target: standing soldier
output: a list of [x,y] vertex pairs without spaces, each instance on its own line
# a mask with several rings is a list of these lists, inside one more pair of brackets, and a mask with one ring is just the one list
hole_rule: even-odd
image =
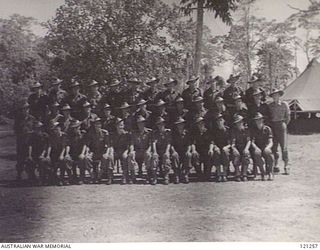
[[118,88],[120,85],[120,81],[116,79],[114,79],[108,87],[109,87],[109,90],[103,96],[101,101],[102,105],[106,104],[107,102],[111,107],[111,111],[112,115],[118,115],[116,108],[117,108],[121,105],[123,98],[122,98],[118,89]]
[[[182,117],[178,117],[178,119],[174,122],[175,128],[173,132],[173,148],[177,153],[172,155],[172,165],[174,172],[175,178],[173,183],[178,184],[182,177],[184,183],[189,183],[189,173],[192,168],[191,157],[191,139],[189,134],[185,128],[185,121]],[[182,169],[181,167],[182,164]]]
[[97,117],[97,115],[91,111],[91,104],[87,101],[82,104],[82,110],[80,118],[81,123],[81,129],[87,131],[89,131],[90,128],[92,123]]
[[275,158],[275,163],[274,172],[277,173],[280,171],[279,167],[277,166],[279,157],[278,150],[278,145],[280,145],[282,152],[282,158],[284,162],[284,168],[285,174],[289,174],[290,168],[289,170],[288,164],[289,162],[287,144],[287,126],[290,121],[290,110],[288,104],[285,102],[280,100],[280,97],[285,93],[279,89],[275,89],[269,94],[273,98],[273,102],[269,104],[271,126],[273,134],[273,146],[272,150]]
[[[254,129],[252,127],[251,143],[253,151],[254,159],[255,164],[259,167],[261,175],[261,179],[264,180],[264,173],[268,174],[268,180],[273,180],[273,168],[274,158],[272,153],[273,139],[271,128],[265,125],[264,126],[263,116],[261,113],[257,113],[253,119],[255,123]],[[265,170],[264,167],[264,162],[265,164]]]
[[[82,130],[80,130],[81,122],[77,120],[72,120],[71,124],[70,125],[70,130],[68,134],[68,139],[70,147],[70,155],[72,159],[72,166],[73,178],[74,182],[80,185],[84,183],[85,181],[85,176],[86,170],[90,171],[91,169],[91,165],[89,157],[87,153],[86,138],[86,132]],[[80,180],[78,177],[77,168],[79,168],[80,172]]]
[[16,166],[17,174],[17,180],[21,180],[21,175],[25,168],[25,164],[27,159],[28,153],[28,138],[32,132],[35,119],[29,112],[29,104],[27,103],[26,102],[16,114],[14,122],[14,131],[16,135],[16,146],[17,162]]
[[137,109],[135,113],[134,112],[134,116],[135,120],[140,116],[144,117],[147,121],[148,120],[151,114],[151,111],[147,110],[147,101],[143,99],[141,99],[137,104]]
[[235,115],[233,125],[234,123],[234,126],[231,133],[231,142],[233,161],[233,165],[235,169],[236,179],[236,181],[247,181],[247,172],[248,166],[250,162],[250,154],[249,149],[251,145],[250,136],[248,128],[244,126],[243,117],[239,115]]
[[229,111],[224,104],[224,99],[221,97],[219,96],[215,99],[214,104],[214,108],[211,109],[207,112],[206,117],[208,129],[211,130],[215,128],[216,127],[216,123],[214,122],[215,118],[216,117],[220,114],[222,114],[223,117],[225,122],[227,125],[228,127],[231,123],[231,115]]
[[48,108],[49,100],[47,95],[43,92],[42,88],[42,84],[38,82],[36,82],[31,86],[31,90],[33,93],[29,96],[28,101],[28,102],[30,106],[30,114],[40,121],[44,121],[46,116],[46,113]]
[[240,95],[242,99],[243,95],[243,90],[236,84],[239,82],[240,76],[241,75],[233,76],[232,73],[227,81],[227,83],[230,83],[230,86],[229,86],[225,89],[223,93],[223,97],[225,104],[228,109],[231,108],[231,110],[234,106],[234,97],[238,95]]
[[[207,130],[205,126],[205,122],[203,117],[198,117],[195,121],[196,129],[193,135],[193,142],[191,150],[192,154],[192,161],[195,167],[197,175],[200,180],[205,180],[210,181],[211,177],[212,166],[218,166],[218,148],[214,146],[213,141],[212,133],[208,130]],[[204,171],[202,172],[201,164],[205,165],[204,166]]]
[[[128,80],[129,87],[130,88],[123,92],[125,102],[127,102],[133,109],[135,106],[142,97],[142,94],[139,88],[139,86],[142,82],[136,78],[134,78]],[[134,112],[136,110],[130,110]]]
[[89,89],[88,95],[87,95],[89,103],[91,103],[92,107],[92,109],[97,112],[100,104],[101,98],[102,100],[102,95],[99,91],[99,85],[97,81],[93,80],[92,80],[90,84],[88,85]]
[[247,124],[248,120],[248,111],[244,104],[240,95],[237,95],[233,97],[234,102],[234,106],[231,110],[231,116],[234,117],[234,115],[241,115],[244,119],[245,124]]
[[65,90],[61,89],[61,85],[63,81],[60,79],[57,78],[52,82],[51,87],[48,94],[49,101],[51,104],[56,102],[60,104],[66,97],[67,96],[67,92]]
[[195,98],[196,97],[202,96],[202,93],[200,89],[196,86],[199,79],[199,77],[197,76],[193,76],[185,83],[190,86],[182,92],[182,97],[184,100],[184,104],[185,106],[189,111],[192,107],[192,102]]
[[148,101],[147,109],[153,112],[154,105],[159,97],[160,92],[158,88],[157,89],[157,85],[161,79],[154,77],[151,78],[147,80],[146,85],[150,86],[143,94],[143,98],[147,101]]
[[186,119],[187,113],[188,115],[188,110],[184,108],[184,101],[182,97],[180,96],[178,96],[175,101],[175,106],[174,110],[171,114],[169,118],[169,126],[170,128],[174,128],[175,126],[175,124],[174,124],[177,120],[178,117],[180,117],[184,119]]
[[[264,122],[266,125],[270,124],[270,111],[268,105],[264,102],[262,102],[263,93],[259,88],[252,93],[253,100],[255,101],[251,104],[253,105],[248,106],[248,113],[250,121],[252,121],[252,119],[257,113],[261,113],[262,114],[264,118]],[[249,123],[249,125],[251,128],[254,124],[254,122]]]
[[62,117],[59,118],[58,121],[60,124],[61,130],[66,133],[68,132],[70,124],[73,118],[71,116],[71,108],[68,104],[64,104],[61,109]]
[[[72,177],[72,161],[69,152],[70,148],[68,144],[67,135],[66,133],[62,132],[59,122],[54,122],[51,126],[51,132],[49,138],[49,147],[48,149],[50,157],[50,161],[52,165],[53,169],[53,173],[54,181],[59,185],[69,185]],[[65,180],[65,173],[67,172],[69,180]],[[58,168],[60,171],[60,177],[57,176]]]
[[[219,148],[217,156],[219,159],[219,165],[217,168],[217,180],[218,182],[222,181],[223,182],[227,181],[227,173],[229,169],[230,163],[231,150],[230,135],[230,131],[229,127],[225,126],[225,121],[222,114],[218,114],[215,118],[215,120],[216,124],[215,129],[212,130],[213,134],[213,140],[215,145]],[[221,166],[222,164],[222,168],[221,170]]]
[[[222,80],[223,81],[222,77],[221,76],[217,76],[214,78],[212,78],[207,81],[207,84],[210,84],[210,87],[205,91],[203,95],[204,101],[204,107],[209,110],[213,109],[215,105],[215,101],[216,97],[221,96],[222,96],[222,94],[220,90],[218,88],[217,84],[220,84]],[[221,87],[220,85],[218,86]]]
[[152,154],[151,155],[152,135],[152,130],[148,128],[145,127],[146,121],[146,120],[143,116],[139,115],[136,120],[137,126],[137,130],[134,130],[132,134],[132,142],[134,147],[135,155],[135,160],[137,161],[139,169],[138,173],[139,177],[143,178],[143,173],[142,166],[144,162],[147,172],[147,176],[146,180],[150,182],[151,175],[150,166]]
[[59,111],[59,103],[55,102],[56,103],[51,103],[49,106],[49,113],[46,118],[45,125],[46,129],[47,128],[49,132],[50,130],[50,126],[54,123],[60,121],[58,120],[62,118],[62,116]]
[[131,131],[133,129],[134,123],[134,118],[131,112],[130,113],[130,108],[131,106],[126,102],[125,102],[118,108],[119,110],[119,116],[124,122],[125,128],[123,128],[127,131]]
[[103,129],[102,128],[102,120],[98,117],[93,120],[93,126],[87,134],[86,144],[92,154],[92,183],[99,183],[101,180],[103,175],[106,174],[108,178],[107,184],[111,184],[112,180],[112,175],[111,171],[113,171],[113,157],[111,149],[111,143],[108,131]]
[[253,94],[258,91],[260,92],[262,102],[265,102],[266,100],[266,94],[264,90],[258,85],[260,85],[262,81],[261,78],[256,77],[258,76],[253,75],[251,79],[247,82],[252,85],[245,91],[245,94],[243,98],[246,105],[249,110],[253,104],[254,105],[255,103]]
[[156,129],[157,127],[155,123],[158,117],[162,117],[167,125],[169,121],[169,116],[167,112],[166,111],[166,106],[165,108],[166,103],[161,99],[160,99],[156,102],[154,110],[151,115],[149,119],[149,122],[148,127],[151,127],[152,129]]
[[26,168],[29,178],[32,182],[35,182],[36,180],[35,170],[38,168],[39,173],[41,180],[43,176],[43,172],[44,162],[48,157],[48,154],[46,157],[45,154],[48,147],[48,134],[42,131],[43,125],[40,121],[36,121],[34,125],[34,129],[29,138],[28,145],[28,155],[27,159]]
[[71,93],[67,96],[63,102],[63,104],[67,104],[71,107],[72,111],[72,113],[71,115],[76,119],[81,119],[81,113],[82,105],[86,102],[87,98],[86,96],[81,93],[80,92],[80,83],[76,81],[73,81],[70,86],[70,89]]
[[[206,117],[207,111],[204,107],[203,104],[203,98],[200,96],[198,96],[194,98],[192,102],[192,105],[186,115],[186,120],[189,125],[189,126],[193,124],[197,118],[202,117]],[[191,127],[186,128],[192,132]]]
[[102,120],[102,128],[106,130],[110,133],[114,133],[113,132],[115,128],[114,126],[115,116],[114,117],[111,113],[111,106],[107,103],[105,103],[103,107]]
[[166,88],[167,89],[159,94],[159,98],[163,100],[166,104],[166,109],[168,113],[169,117],[174,112],[174,108],[175,100],[178,96],[179,94],[175,89],[176,85],[177,87],[178,82],[177,80],[170,78],[168,82],[164,83],[164,85]]
[[[171,167],[171,149],[172,137],[171,130],[165,128],[165,121],[162,117],[158,117],[156,120],[155,125],[156,123],[156,129],[154,133],[154,144],[153,148],[155,149],[155,152],[153,152],[159,156],[159,166],[160,172],[162,172],[164,179],[164,184],[167,185],[169,184],[169,174]],[[154,175],[152,179],[152,184],[156,184],[157,180],[157,175],[156,171],[152,173],[154,174]]]
[[112,134],[111,139],[112,151],[114,154],[114,162],[120,160],[122,171],[122,184],[127,184],[129,181],[129,185],[135,181],[135,174],[133,166],[134,156],[133,147],[131,141],[132,141],[131,136],[129,132],[125,130],[124,120],[120,118],[116,118],[115,124],[116,128],[115,132]]

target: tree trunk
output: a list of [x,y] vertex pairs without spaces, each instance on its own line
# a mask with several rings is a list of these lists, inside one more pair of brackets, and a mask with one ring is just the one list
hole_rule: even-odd
[[247,87],[248,83],[247,83],[251,76],[251,67],[250,52],[251,54],[250,45],[250,2],[249,0],[245,9],[245,21],[246,39],[246,69],[247,67],[246,77],[245,82],[246,80],[245,89],[247,89]]
[[203,32],[203,27],[204,11],[203,7],[204,3],[204,0],[198,0],[197,13],[197,21],[196,38],[195,49],[194,68],[194,72],[195,74],[199,74],[200,65],[201,55],[202,40]]

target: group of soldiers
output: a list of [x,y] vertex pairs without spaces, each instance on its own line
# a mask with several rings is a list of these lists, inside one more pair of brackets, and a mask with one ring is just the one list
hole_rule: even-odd
[[[259,173],[262,180],[273,180],[275,173],[279,172],[278,162],[279,156],[278,147],[280,143],[285,174],[289,174],[287,142],[287,125],[290,120],[290,111],[287,104],[279,99],[284,92],[276,88],[268,95],[274,100],[267,104],[265,91],[260,87],[261,79],[253,75],[249,82],[251,86],[244,92],[239,86],[240,76],[230,75],[227,87],[221,76],[212,77],[206,82],[207,88],[204,92],[198,87],[199,77],[193,76],[186,82],[187,88],[180,93],[177,89],[178,80],[170,79],[163,83],[164,90],[160,90],[161,80],[154,76],[144,83],[135,78],[127,80],[126,85],[117,80],[112,81],[105,92],[101,94],[99,83],[93,79],[87,86],[87,95],[81,94],[81,84],[75,80],[71,81],[65,90],[61,88],[62,80],[55,79],[46,93],[43,89],[43,85],[37,81],[31,87],[32,93],[16,115],[15,130],[17,137],[17,179],[21,180],[21,176],[24,170],[30,181],[38,185],[62,185],[92,183],[99,183],[106,178],[106,184],[113,184],[115,171],[121,169],[121,184],[131,184],[136,182],[137,176],[153,186],[160,180],[164,184],[184,182],[189,183],[190,171],[194,170],[197,181],[213,181],[223,182],[231,179],[237,181],[247,181],[249,175],[254,179]],[[88,173],[91,178],[85,178]]]

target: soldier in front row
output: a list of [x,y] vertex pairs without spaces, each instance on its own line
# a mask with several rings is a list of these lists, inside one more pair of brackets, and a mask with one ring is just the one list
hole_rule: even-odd
[[173,154],[172,165],[174,173],[174,183],[177,184],[182,180],[185,183],[189,183],[189,174],[192,167],[191,156],[192,158],[191,151],[191,139],[190,135],[186,129],[185,130],[185,125],[186,121],[182,117],[178,117],[178,118],[174,123],[174,129],[172,135],[173,140],[172,141],[173,147],[177,154]]
[[86,135],[86,144],[89,149],[90,153],[92,153],[92,175],[91,173],[93,183],[99,183],[101,180],[103,175],[110,175],[110,169],[113,169],[113,157],[110,150],[111,146],[111,142],[109,132],[106,130],[102,129],[102,120],[98,117],[93,120],[92,126],[89,131]]
[[33,125],[34,125],[36,119],[30,114],[29,110],[30,104],[26,103],[22,105],[22,106],[17,112],[15,116],[14,125],[14,130],[16,137],[16,145],[17,163],[16,165],[17,177],[16,177],[18,181],[21,180],[21,176],[25,169],[25,166],[28,154],[28,139],[33,129]]
[[262,180],[265,180],[265,174],[269,175],[268,176],[268,180],[273,180],[273,171],[274,157],[272,152],[273,140],[273,135],[270,127],[266,126],[264,123],[264,118],[261,113],[257,113],[253,119],[256,125],[252,129],[251,140],[251,144],[253,152],[253,159],[256,165],[259,167]]
[[142,178],[143,176],[143,164],[144,164],[147,171],[147,176],[146,181],[148,182],[150,178],[150,166],[152,154],[152,149],[151,151],[152,143],[152,130],[148,128],[146,128],[146,120],[144,116],[139,115],[136,119],[137,128],[132,132],[132,142],[134,149],[135,155],[135,159],[138,165],[139,170],[138,171],[138,176]]
[[250,162],[250,154],[249,150],[251,145],[249,129],[244,125],[244,118],[239,115],[235,115],[233,124],[234,124],[231,134],[231,144],[233,161],[233,165],[235,169],[236,181],[247,181],[247,174],[248,166]]
[[[157,154],[159,158],[159,169],[162,174],[164,178],[164,184],[167,185],[169,184],[169,173],[171,169],[171,160],[172,152],[171,148],[172,142],[172,135],[171,130],[166,128],[165,125],[165,121],[162,117],[158,117],[155,122],[156,128],[156,129],[154,133],[153,143],[154,143],[153,149],[155,150],[154,154]],[[152,173],[154,174],[152,181],[152,184],[156,184],[157,180],[156,181],[156,173]]]

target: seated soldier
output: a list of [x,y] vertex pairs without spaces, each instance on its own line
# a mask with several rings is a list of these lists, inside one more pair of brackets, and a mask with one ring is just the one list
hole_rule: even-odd
[[16,166],[17,174],[17,180],[20,181],[22,173],[25,171],[26,160],[28,155],[28,139],[32,132],[34,121],[35,123],[35,119],[29,112],[29,104],[25,103],[17,112],[15,116],[14,125],[14,130],[16,137],[16,146],[17,162]]
[[59,118],[58,121],[60,124],[61,130],[66,133],[68,132],[70,123],[73,118],[71,116],[71,107],[67,104],[65,104],[61,109],[62,117]]
[[110,146],[111,146],[109,134],[107,130],[102,129],[102,120],[98,117],[92,121],[92,126],[86,136],[86,144],[92,154],[92,183],[99,183],[101,180],[103,175],[106,174],[107,176],[107,184],[111,184],[112,180],[112,175],[111,171],[113,171],[113,156],[111,153]]
[[90,129],[91,124],[97,117],[97,115],[96,114],[92,112],[91,104],[88,102],[84,102],[82,106],[81,121],[81,129],[87,131],[88,133],[89,127]]
[[111,145],[112,145],[111,149],[113,153],[114,157],[114,162],[120,160],[122,171],[122,184],[128,184],[126,183],[132,184],[135,180],[135,170],[134,168],[136,164],[134,157],[134,153],[133,146],[131,142],[132,140],[131,135],[125,128],[124,120],[120,118],[116,118],[115,123],[116,128],[115,132],[111,135]]
[[[85,178],[86,170],[90,172],[91,174],[91,169],[90,156],[88,152],[85,140],[86,131],[82,130],[80,130],[81,122],[77,120],[72,120],[70,126],[70,130],[68,134],[68,139],[70,147],[70,154],[72,161],[72,167],[73,181],[77,184],[81,185],[85,182]],[[79,167],[80,175],[80,180],[78,177],[77,170]]]
[[145,127],[146,123],[146,119],[142,116],[138,116],[136,120],[137,128],[137,129],[132,132],[132,141],[134,149],[135,155],[135,159],[138,164],[139,170],[138,174],[141,178],[143,177],[143,173],[142,166],[144,164],[146,168],[147,172],[147,175],[146,182],[150,182],[149,181],[151,177],[150,168],[150,163],[152,155],[151,153],[152,135],[152,130],[148,128]]
[[[205,127],[204,118],[200,117],[195,120],[196,129],[193,135],[193,144],[191,148],[192,158],[192,162],[195,167],[196,172],[200,180],[204,180],[211,181],[211,176],[212,166],[218,166],[218,147],[214,146],[213,141],[212,133]],[[202,163],[204,165],[204,169],[203,174],[201,167]]]
[[231,133],[231,142],[233,162],[233,165],[235,169],[236,179],[236,181],[247,181],[247,172],[248,166],[250,162],[250,154],[249,149],[251,144],[249,131],[247,127],[246,128],[243,121],[243,117],[239,115],[235,115],[233,125],[234,123],[234,126]]
[[[67,134],[61,131],[60,125],[57,121],[51,124],[51,132],[49,138],[49,143],[48,154],[50,157],[50,161],[52,165],[54,182],[59,185],[69,185],[72,177],[72,162],[71,158],[69,154],[70,147],[68,145]],[[69,180],[65,180],[65,171],[68,174]],[[60,171],[60,177],[57,176],[58,168]]]
[[125,127],[123,128],[127,131],[131,131],[133,128],[133,123],[134,125],[133,118],[133,113],[130,111],[131,105],[130,105],[126,102],[125,102],[118,108],[119,110],[119,117],[123,120]]
[[141,99],[137,104],[137,109],[135,113],[134,112],[134,116],[135,120],[140,116],[144,117],[147,121],[148,120],[151,114],[151,111],[147,110],[147,101],[143,99]]
[[102,115],[102,128],[108,131],[111,135],[112,132],[113,134],[114,128],[115,130],[114,125],[115,116],[114,116],[111,114],[112,110],[111,106],[109,104],[105,103],[103,106]]
[[244,104],[240,95],[237,95],[233,97],[234,103],[234,107],[235,108],[231,109],[231,115],[233,118],[235,114],[240,115],[244,118],[244,121],[246,125],[247,123],[248,115],[248,111]]
[[161,99],[159,99],[154,105],[154,107],[153,112],[152,112],[148,122],[147,127],[149,127],[155,130],[157,129],[155,122],[158,118],[158,117],[162,117],[164,119],[165,123],[165,125],[168,125],[169,121],[169,115],[166,111],[166,103]]
[[[219,165],[217,168],[217,180],[218,182],[222,181],[223,182],[227,181],[227,172],[229,168],[230,162],[231,149],[230,138],[230,131],[229,127],[225,126],[225,121],[222,114],[218,114],[215,118],[215,121],[216,125],[214,130],[212,130],[215,145],[219,148],[219,155],[218,153],[219,161]],[[222,168],[221,170],[221,166],[222,164]]]
[[44,163],[49,160],[48,159],[48,155],[46,155],[47,150],[48,146],[48,134],[42,131],[43,125],[40,121],[34,123],[33,129],[33,133],[30,135],[28,143],[28,155],[26,165],[26,171],[28,175],[30,181],[36,183],[37,179],[35,174],[35,170],[38,169],[40,177],[40,182],[41,182],[45,179],[46,175],[45,171],[48,165]]
[[[155,124],[157,128],[154,133],[154,139],[153,146],[154,154],[159,156],[159,169],[163,174],[164,180],[164,184],[167,185],[169,184],[169,174],[171,167],[171,156],[170,152],[171,148],[172,138],[171,130],[165,128],[165,121],[162,117],[158,117],[155,122]],[[155,171],[154,170],[151,184],[153,184],[153,185],[157,183],[157,172]]]
[[173,132],[173,150],[177,152],[173,154],[172,159],[172,165],[175,176],[174,183],[178,184],[182,176],[184,183],[189,183],[189,174],[192,167],[191,160],[191,141],[190,136],[185,127],[185,121],[182,117],[178,117],[178,119],[174,122],[175,128]]
[[[265,180],[264,176],[266,168],[266,174],[268,174],[268,180],[273,180],[273,170],[274,158],[272,152],[273,140],[272,142],[273,136],[272,131],[270,127],[264,125],[264,118],[261,113],[257,113],[253,119],[256,125],[252,128],[251,143],[253,151],[254,159],[255,164],[259,167],[261,175],[261,180]],[[264,167],[264,161],[265,163],[265,170]]]

